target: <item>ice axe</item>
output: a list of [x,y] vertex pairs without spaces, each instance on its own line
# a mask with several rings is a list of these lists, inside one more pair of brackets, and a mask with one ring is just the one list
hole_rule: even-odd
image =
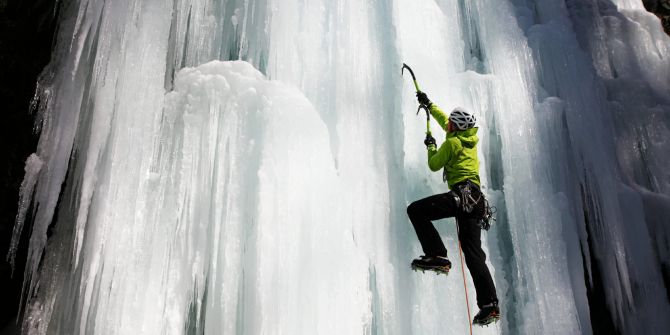
[[[430,129],[430,113],[428,107],[422,104],[420,104],[417,110],[417,116],[421,110],[422,108],[426,113],[427,120],[426,127],[426,134],[429,135],[431,134]],[[403,66],[401,71],[401,75],[404,75],[404,69],[406,68],[410,73],[412,77],[413,81],[417,94],[421,92],[415,75],[413,71],[407,64],[403,63]]]

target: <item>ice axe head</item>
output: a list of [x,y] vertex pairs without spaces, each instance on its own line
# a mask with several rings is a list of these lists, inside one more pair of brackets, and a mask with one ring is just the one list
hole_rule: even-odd
[[420,91],[416,78],[416,77],[413,71],[407,64],[403,63],[403,66],[401,71],[401,75],[404,75],[404,69],[407,68],[411,75],[417,92],[421,92]]
[[404,75],[404,69],[407,68],[410,72],[412,75],[412,76],[414,80],[414,75],[410,67],[404,63],[403,64],[403,68],[402,66],[401,74]]

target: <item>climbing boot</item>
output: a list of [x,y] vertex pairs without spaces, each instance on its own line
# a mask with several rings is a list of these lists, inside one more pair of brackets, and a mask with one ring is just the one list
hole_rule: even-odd
[[500,319],[500,310],[496,302],[494,302],[487,305],[482,306],[480,310],[473,320],[473,324],[483,326],[496,322]]
[[420,256],[420,258],[413,260],[411,264],[411,268],[416,271],[418,270],[423,271],[427,270],[435,272],[439,274],[448,274],[451,267],[451,263],[446,257],[438,256]]

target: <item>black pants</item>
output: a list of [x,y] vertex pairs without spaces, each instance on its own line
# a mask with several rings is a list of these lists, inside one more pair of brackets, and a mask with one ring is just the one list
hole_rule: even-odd
[[[452,192],[434,195],[414,202],[408,206],[407,211],[426,256],[447,256],[447,251],[438,232],[431,221],[449,217],[456,217],[459,233],[458,237],[465,257],[465,261],[473,280],[477,295],[477,303],[480,308],[484,305],[494,302],[498,302],[494,283],[488,268],[485,263],[486,255],[481,247],[481,229],[478,222],[484,210],[484,201],[480,201],[471,213],[464,212],[458,206]],[[476,200],[480,194],[479,188],[473,187],[472,194]]]

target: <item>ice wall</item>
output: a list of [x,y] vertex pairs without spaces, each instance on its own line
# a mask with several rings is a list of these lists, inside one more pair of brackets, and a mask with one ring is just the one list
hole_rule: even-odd
[[[670,77],[669,42],[656,19],[637,2],[515,0],[357,1],[105,1],[83,0],[62,5],[60,30],[51,65],[44,72],[38,88],[40,145],[27,164],[15,236],[17,242],[27,213],[33,218],[26,291],[25,334],[145,333],[270,334],[463,334],[469,331],[453,220],[438,223],[455,266],[449,279],[412,273],[407,266],[421,251],[404,211],[407,203],[446,189],[439,174],[428,173],[422,142],[425,122],[413,115],[416,107],[409,78],[399,77],[402,61],[413,66],[423,90],[446,111],[460,105],[476,113],[480,125],[482,174],[486,193],[499,210],[498,221],[484,239],[505,317],[496,327],[477,330],[477,334],[660,333],[667,329],[668,225],[670,177],[667,173]],[[474,287],[467,281],[474,314]]]

